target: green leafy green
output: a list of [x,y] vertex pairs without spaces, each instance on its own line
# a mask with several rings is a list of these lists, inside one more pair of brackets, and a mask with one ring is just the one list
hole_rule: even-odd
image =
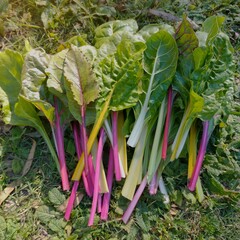
[[81,117],[80,106],[84,105],[85,106],[94,101],[98,96],[98,81],[95,73],[94,72],[93,65],[96,58],[97,53],[95,48],[91,46],[85,45],[87,46],[77,47],[72,45],[66,56],[64,68],[65,84],[66,92],[68,100],[69,108],[72,114],[77,120],[81,122]]
[[48,92],[46,88],[47,75],[46,75],[45,71],[49,64],[50,60],[50,56],[45,53],[45,51],[37,49],[33,49],[26,55],[23,67],[22,74],[22,93],[28,101],[29,101],[37,108],[42,111],[50,123],[53,124],[54,114],[54,107],[47,101],[48,97]]

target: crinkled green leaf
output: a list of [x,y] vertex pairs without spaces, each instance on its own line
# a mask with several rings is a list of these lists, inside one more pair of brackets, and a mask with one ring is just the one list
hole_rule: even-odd
[[230,42],[228,37],[225,34],[221,33],[214,37],[211,47],[205,48],[198,48],[194,50],[195,69],[191,75],[191,79],[193,82],[193,87],[196,92],[204,97],[205,105],[202,113],[201,118],[206,120],[211,118],[218,112],[227,112],[233,98],[233,80],[234,68],[233,53],[233,49]]
[[[95,48],[91,46],[86,45],[79,48],[73,45],[67,54],[65,63],[64,67],[65,85],[67,97],[68,98],[69,108],[72,114],[77,120],[81,121],[81,117],[80,106],[87,105],[95,100],[98,96],[99,89],[97,77],[95,73],[94,66],[94,62],[96,58],[97,53]],[[91,109],[93,108],[89,108],[87,114],[87,122],[89,121],[88,114],[91,116],[95,113]]]
[[150,24],[146,25],[142,28],[139,30],[137,34],[141,36],[146,42],[150,36],[154,34],[161,30],[165,30],[171,34],[173,35],[174,33],[174,28],[171,26],[167,24]]
[[107,57],[100,62],[99,74],[102,79],[102,83],[101,87],[100,96],[98,100],[98,108],[101,109],[109,95],[112,95],[109,106],[109,110],[117,111],[128,108],[133,106],[137,103],[139,96],[141,92],[141,78],[143,73],[140,60],[141,61],[144,49],[145,49],[145,44],[140,42],[123,41],[118,45],[116,53],[111,56]]
[[222,25],[225,19],[223,16],[211,16],[204,21],[203,26],[203,31],[208,33],[207,42],[209,45],[210,43],[210,41],[212,41],[216,35],[220,32],[221,28]]
[[53,124],[54,114],[54,107],[47,101],[48,97],[48,92],[46,88],[47,75],[46,75],[45,71],[49,64],[50,60],[50,56],[46,54],[43,50],[33,49],[26,55],[22,73],[22,92],[26,99],[32,103],[36,107],[43,112],[46,117],[51,124]]
[[101,45],[107,42],[113,42],[116,46],[121,42],[123,34],[124,35],[132,35],[136,33],[138,29],[138,26],[136,21],[132,19],[127,19],[129,20],[122,20],[110,21],[101,25],[95,29],[95,44],[96,48],[100,48]]

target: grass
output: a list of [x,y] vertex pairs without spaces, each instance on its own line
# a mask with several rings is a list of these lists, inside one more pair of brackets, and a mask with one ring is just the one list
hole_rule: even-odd
[[[186,191],[184,177],[186,165],[182,164],[182,168],[178,168],[178,161],[174,162],[166,172],[167,185],[172,199],[171,205],[164,205],[160,194],[153,196],[145,193],[141,199],[128,225],[123,225],[120,219],[128,201],[119,195],[123,183],[115,183],[111,201],[109,222],[100,222],[96,217],[94,227],[88,228],[87,223],[90,212],[91,201],[85,196],[78,207],[73,210],[70,222],[63,222],[63,214],[59,209],[68,194],[61,192],[59,176],[46,146],[43,141],[33,129],[7,126],[0,122],[0,192],[15,180],[15,189],[0,207],[0,239],[103,239],[224,239],[238,240],[240,235],[240,210],[239,195],[225,190],[223,186],[239,191],[239,172],[236,166],[231,175],[223,172],[211,176],[211,161],[207,159],[202,178],[206,197],[202,204],[197,203],[194,195]],[[0,7],[0,49],[9,48],[24,52],[27,41],[33,47],[42,47],[48,52],[56,52],[70,38],[77,35],[82,35],[88,42],[93,42],[93,32],[96,26],[108,20],[134,18],[138,21],[140,27],[147,23],[163,21],[158,18],[147,13],[149,8],[163,8],[168,12],[180,17],[185,11],[198,25],[208,16],[215,14],[223,14],[227,16],[225,28],[229,33],[236,52],[236,59],[239,68],[239,38],[237,34],[240,25],[239,12],[239,4],[234,1],[171,1],[167,0],[161,1],[146,0],[122,1],[59,0],[53,1],[22,0],[20,5],[18,0],[9,0],[7,7]],[[239,126],[239,118],[233,116],[225,127],[217,129],[209,147],[209,153],[213,154],[220,162],[229,164],[234,159],[239,166],[240,157],[238,152],[240,131]],[[20,176],[32,145],[32,138],[38,143],[30,171],[24,176]],[[72,137],[68,135],[65,139],[68,151],[67,156],[69,169],[73,170],[76,160],[72,150]],[[239,111],[239,97],[236,93],[235,111]],[[218,180],[223,184],[216,186],[214,179]],[[171,168],[178,169],[177,173],[172,173]],[[228,183],[231,176],[231,184]]]

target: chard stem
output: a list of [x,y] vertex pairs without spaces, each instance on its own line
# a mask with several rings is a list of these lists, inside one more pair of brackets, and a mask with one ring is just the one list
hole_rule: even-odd
[[115,176],[117,181],[121,181],[121,175],[119,162],[119,158],[118,141],[118,134],[117,130],[118,118],[118,114],[115,110],[115,112],[112,112],[112,126],[113,144],[113,152],[114,160]]
[[103,127],[102,129],[101,127],[99,140],[97,154],[95,171],[94,184],[93,199],[92,204],[89,221],[88,222],[88,226],[92,226],[94,221],[94,216],[97,208],[97,204],[99,192],[99,183],[100,169],[102,156],[103,150],[105,133]]
[[163,141],[162,152],[162,159],[165,160],[166,158],[168,145],[168,141],[169,129],[171,115],[172,107],[173,91],[171,85],[168,90],[168,97],[167,108],[167,112],[165,124],[164,133]]
[[105,193],[104,192],[102,208],[101,217],[102,220],[107,220],[108,218],[108,214],[110,201],[112,188],[114,172],[114,168],[113,151],[111,147],[110,150],[109,157],[108,168],[107,177],[107,181],[109,192]]
[[206,151],[208,139],[208,135],[209,121],[204,121],[203,124],[203,131],[201,140],[200,145],[199,151],[197,157],[196,162],[193,173],[191,177],[190,181],[188,185],[188,187],[190,191],[194,191],[196,187],[197,180],[199,176],[202,165],[204,158],[205,153]]
[[139,187],[134,196],[132,201],[130,203],[122,218],[123,222],[126,224],[128,221],[137,204],[137,203],[145,188],[147,183],[147,174],[143,179]]
[[58,98],[54,97],[55,113],[55,129],[54,134],[55,132],[57,146],[57,150],[59,161],[60,169],[60,173],[62,181],[62,187],[64,191],[70,189],[68,177],[66,162],[65,158],[64,145],[63,129],[62,129],[59,111],[57,99]]
[[[87,145],[87,153],[90,154],[93,144],[95,140],[102,125],[108,111],[108,109],[110,102],[112,94],[112,92],[108,97],[107,101],[106,101],[104,106],[97,120],[94,125],[88,140]],[[73,174],[72,179],[73,180],[77,181],[80,180],[84,166],[84,154],[83,152]]]
[[82,143],[84,156],[85,172],[87,175],[88,173],[89,168],[88,165],[88,160],[87,143],[87,135],[86,128],[85,107],[83,104],[81,107],[81,114],[82,122],[80,126],[81,130],[82,139]]
[[79,181],[74,181],[74,183],[72,189],[71,194],[69,198],[67,206],[64,217],[66,221],[67,219],[67,222],[70,218],[71,213],[73,208],[74,202],[76,198],[76,195],[79,184]]

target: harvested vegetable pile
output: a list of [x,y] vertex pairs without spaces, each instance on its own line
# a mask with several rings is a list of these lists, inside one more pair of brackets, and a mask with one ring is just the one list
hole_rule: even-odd
[[[186,178],[186,185],[190,191],[195,191],[200,202],[205,198],[199,176],[210,137],[215,127],[227,120],[233,97],[233,79],[234,72],[233,49],[227,35],[220,30],[225,18],[213,15],[204,22],[200,31],[195,32],[190,22],[185,17],[176,29],[166,24],[145,25],[140,31],[135,20],[114,21],[108,22],[96,28],[94,46],[90,45],[79,36],[72,38],[63,45],[61,50],[53,55],[48,54],[42,49],[33,49],[27,44],[25,55],[8,49],[0,53],[0,97],[3,119],[6,124],[33,127],[39,132],[45,141],[58,168],[62,183],[62,189],[71,192],[64,218],[69,221],[79,185],[82,179],[86,194],[93,200],[88,225],[93,225],[96,212],[100,213],[101,219],[107,221],[113,181],[123,181],[122,195],[131,201],[122,218],[127,223],[142,193],[147,186],[151,195],[156,194],[158,189],[163,194],[165,205],[170,201],[162,174],[169,163],[181,157],[188,160],[188,174]],[[78,162],[72,175],[67,168],[64,146],[64,133],[69,127],[72,131]],[[48,133],[50,128],[52,133]]]

